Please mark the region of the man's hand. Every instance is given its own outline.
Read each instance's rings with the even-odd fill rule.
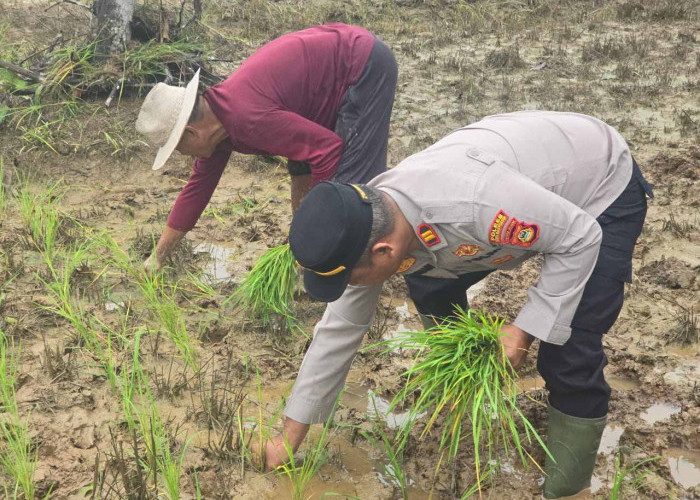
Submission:
[[[510,324],[502,327],[501,331],[504,335],[499,338],[504,348],[506,354],[513,368],[517,371],[522,365],[526,359],[529,348],[534,340],[534,337],[514,325]]]
[[[144,270],[149,273],[159,272],[163,266],[163,264],[186,234],[185,232],[173,229],[168,226],[166,226],[156,246],[156,248],[149,257],[143,264]]]
[[[291,454],[295,453],[303,441],[311,425],[301,423],[288,418],[285,421],[283,432],[270,439],[263,442],[264,451],[262,454],[259,442],[253,443],[250,448],[252,462],[255,467],[266,472],[273,470],[285,463],[289,462],[290,458],[286,444],[291,450]]]
[[[157,252],[154,251],[144,262],[143,265],[144,270],[149,274],[153,274],[159,272],[163,266],[157,256]]]

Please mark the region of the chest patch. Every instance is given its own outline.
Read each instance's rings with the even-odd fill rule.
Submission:
[[[424,243],[427,247],[431,247],[440,243],[441,240],[433,228],[428,224],[423,223],[419,225],[417,229],[419,237]]]
[[[458,257],[470,257],[475,255],[483,249],[477,245],[473,245],[461,244],[453,253]]]
[[[492,222],[490,227],[489,234],[489,242],[496,244],[502,244],[502,236],[503,230],[508,220],[509,216],[503,210],[499,210]]]
[[[508,215],[503,210],[499,210],[492,222],[489,231],[489,242],[496,244],[506,244],[524,247],[528,247],[535,243],[539,237],[539,226],[535,224],[526,223]]]
[[[399,273],[404,273],[412,268],[416,261],[416,257],[406,257],[401,263],[399,267],[396,272]]]
[[[528,247],[535,243],[539,236],[539,226],[536,224],[531,224],[525,223],[514,218],[512,218],[508,224],[504,236],[504,243],[508,243],[517,246]]]
[[[490,264],[498,266],[506,263],[514,259],[514,255],[503,255],[505,256],[497,257],[490,261]]]

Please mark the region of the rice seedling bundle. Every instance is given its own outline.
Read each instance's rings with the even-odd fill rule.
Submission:
[[[250,316],[261,321],[263,326],[268,326],[276,319],[280,317],[284,319],[287,327],[291,330],[297,325],[293,309],[293,301],[296,279],[296,262],[288,244],[271,248],[259,258],[254,266],[244,279],[242,283],[230,298],[235,306],[242,306],[249,311]]]
[[[524,447],[517,425],[518,420],[524,430],[527,443],[532,443],[533,437],[548,454],[546,447],[532,425],[519,409],[516,402],[516,378],[499,339],[503,322],[496,317],[479,312],[457,309],[454,316],[443,321],[427,331],[403,333],[397,337],[383,342],[389,349],[402,348],[418,349],[415,364],[405,372],[407,383],[392,402],[390,410],[401,404],[411,407],[409,423],[413,422],[423,413],[430,415],[420,438],[430,433],[441,414],[444,419],[440,440],[440,449],[448,452],[449,459],[455,456],[463,439],[465,421],[470,421],[472,442],[474,448],[477,483],[480,490],[481,459],[479,450],[486,449],[489,462],[498,457],[502,448],[506,454],[515,447],[524,465],[526,455],[534,462]],[[402,429],[401,447],[405,442],[412,423]]]

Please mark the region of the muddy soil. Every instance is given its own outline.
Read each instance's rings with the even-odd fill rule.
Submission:
[[[400,70],[389,145],[389,165],[394,165],[456,128],[492,113],[525,109],[570,110],[594,115],[617,127],[627,139],[640,166],[655,187],[644,230],[634,253],[634,274],[620,318],[604,339],[609,361],[606,372],[613,390],[608,425],[599,451],[592,490],[594,498],[608,498],[618,455],[625,467],[656,456],[638,486],[624,490],[624,499],[700,498],[700,372],[697,315],[700,310],[700,36],[697,3],[689,1],[478,2],[434,1],[272,2],[207,0],[200,35],[212,48],[214,57],[234,62],[212,62],[214,72],[227,76],[251,51],[278,35],[317,22],[341,21],[367,25],[394,49]],[[175,282],[194,272],[214,290],[205,296],[186,288],[177,296],[203,368],[198,376],[185,368],[176,348],[159,334],[138,292],[125,276],[88,266],[81,294],[86,310],[114,326],[130,307],[129,332],[147,324],[141,363],[150,374],[159,414],[170,430],[173,450],[181,450],[189,437],[181,479],[181,498],[195,498],[197,480],[204,498],[291,499],[290,484],[281,474],[260,474],[244,463],[224,424],[239,417],[249,437],[261,420],[274,432],[309,340],[261,327],[224,301],[264,249],[283,242],[290,220],[288,176],[280,162],[234,154],[205,214],[186,240],[167,279]],[[34,480],[40,494],[51,490],[52,498],[90,498],[95,478],[102,478],[102,498],[126,497],[114,445],[122,442],[128,461],[129,439],[119,398],[79,344],[72,326],[41,308],[49,299],[38,278],[47,276],[44,262],[31,242],[16,202],[10,199],[0,222],[0,327],[22,347],[17,396],[39,456]],[[176,155],[162,172],[149,170],[154,151],[140,142],[132,128],[141,102],[135,98],[67,124],[54,132],[53,141],[76,145],[70,154],[60,154],[33,139],[24,127],[0,124],[7,193],[17,195],[19,188],[11,169],[30,176],[33,190],[62,180],[61,209],[87,227],[106,229],[137,259],[145,258],[191,168],[191,160]],[[402,385],[401,374],[412,361],[407,353],[382,354],[370,348],[357,356],[336,416],[328,460],[311,482],[305,498],[321,498],[330,492],[363,500],[400,498],[385,469],[387,457],[359,434],[379,417],[391,433],[406,417],[404,408],[390,413],[386,407]],[[60,31],[69,36],[83,29],[87,18],[81,7],[28,0],[10,0],[0,5],[3,44],[26,55],[47,45]],[[466,444],[452,465],[441,462],[436,439],[412,440],[405,459],[410,486],[407,498],[456,498],[474,482],[473,453]],[[537,280],[538,263],[531,262],[517,271],[494,273],[468,293],[471,304],[512,320],[523,303],[528,286]],[[387,282],[368,344],[396,332],[421,328],[401,278]],[[543,474],[534,467],[524,468],[513,455],[485,488],[483,497],[498,499],[539,498]],[[545,431],[546,391],[535,369],[533,354],[522,372],[520,405],[538,430]],[[300,292],[296,310],[309,335],[324,309]],[[240,414],[213,415],[205,409],[213,397],[234,409],[237,393],[242,401]],[[123,148],[104,140],[118,123]],[[118,363],[129,364],[127,353],[115,352]],[[532,447],[533,456],[541,462],[543,453]]]

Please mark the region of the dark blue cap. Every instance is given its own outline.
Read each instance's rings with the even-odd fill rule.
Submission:
[[[360,259],[369,240],[373,221],[371,204],[362,188],[356,185],[330,182],[321,182],[310,190],[295,213],[290,227],[289,242],[291,250],[299,264],[304,268],[304,284],[309,295],[318,300],[328,302],[336,301],[343,293],[349,282],[351,271]]]

